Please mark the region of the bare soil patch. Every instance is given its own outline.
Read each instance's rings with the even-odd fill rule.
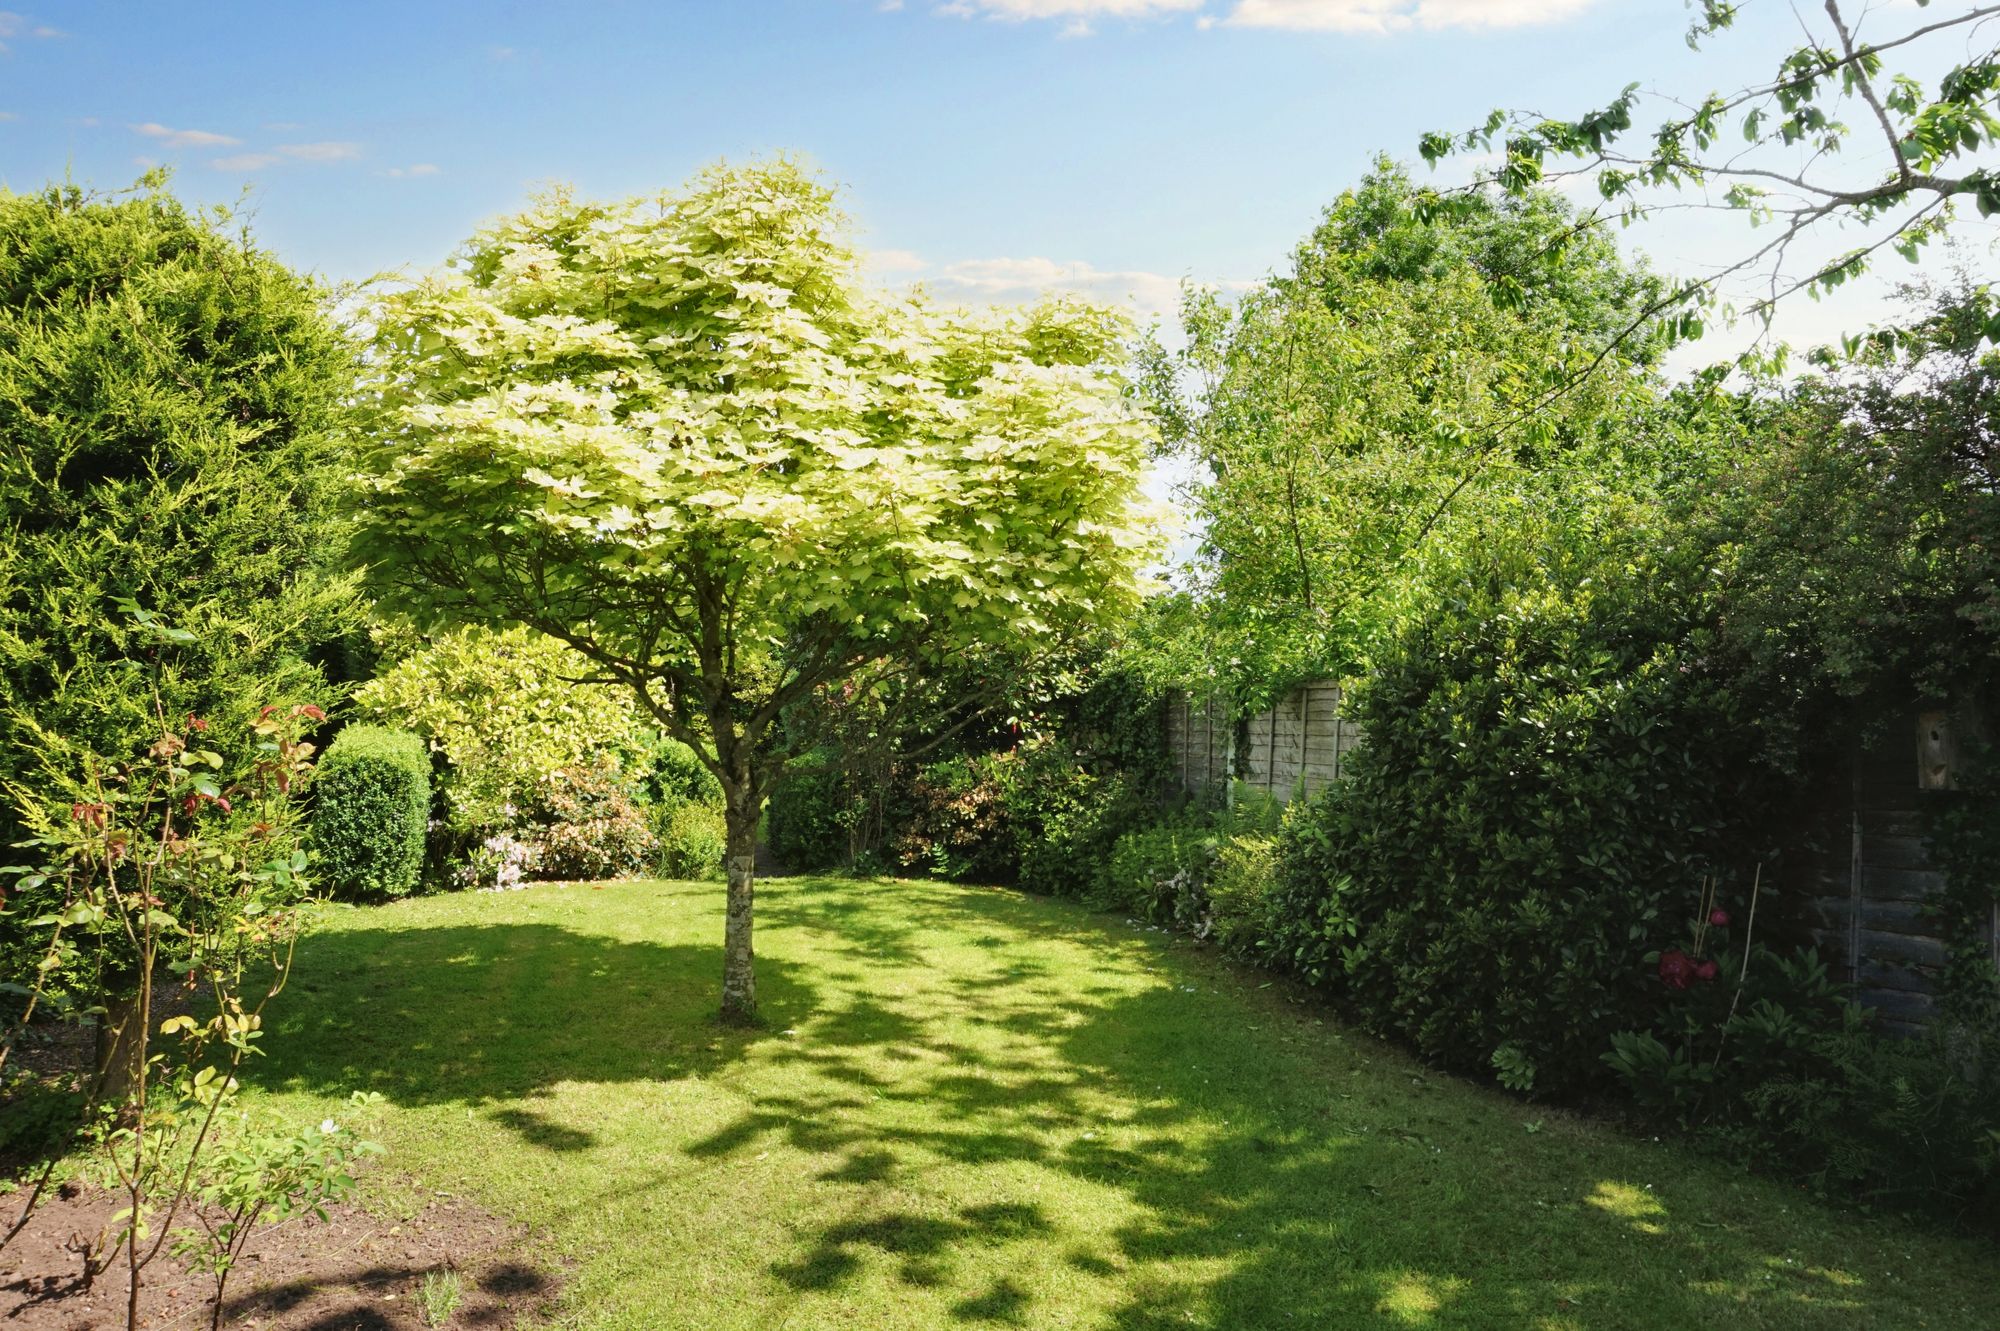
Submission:
[[[230,1280],[221,1324],[228,1327],[294,1331],[411,1331],[425,1328],[419,1296],[426,1273],[456,1271],[463,1292],[459,1305],[442,1327],[510,1328],[540,1325],[551,1305],[561,1279],[528,1230],[460,1199],[433,1195],[394,1214],[376,1214],[351,1203],[329,1209],[329,1221],[301,1220],[270,1227],[258,1236]],[[71,1187],[47,1199],[27,1228],[0,1253],[0,1321],[11,1331],[112,1331],[125,1325],[127,1282],[119,1266],[84,1286],[80,1249],[95,1239],[122,1201],[108,1191]],[[205,1328],[212,1314],[213,1281],[162,1255],[144,1274],[140,1323],[151,1331]],[[0,1219],[11,1219],[17,1199],[0,1199]]]

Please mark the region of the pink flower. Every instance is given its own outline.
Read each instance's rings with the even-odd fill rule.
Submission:
[[[1711,911],[1708,922],[1714,927],[1724,927],[1728,925],[1731,918],[1726,910],[1718,907]]]
[[[1695,964],[1681,949],[1670,949],[1662,953],[1658,969],[1660,980],[1674,990],[1684,990],[1690,987],[1696,972]]]
[[[1719,966],[1713,959],[1700,961],[1695,967],[1694,971],[1696,978],[1704,982],[1713,982],[1719,974]]]

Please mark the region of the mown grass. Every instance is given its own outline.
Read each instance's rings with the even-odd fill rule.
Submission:
[[[2000,1255],[1971,1239],[1826,1209],[1785,1184],[1437,1075],[1180,942],[1062,903],[944,884],[799,880],[761,885],[758,946],[765,1028],[735,1032],[714,1024],[721,890],[713,885],[633,883],[443,897],[338,912],[304,945],[259,1077],[279,1105],[315,1119],[356,1088],[386,1096],[371,1125],[397,1169],[542,1228],[571,1268],[563,1321],[580,1328],[1285,1327],[1993,1327],[2000,1324]]]

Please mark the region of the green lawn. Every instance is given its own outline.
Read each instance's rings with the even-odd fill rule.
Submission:
[[[564,1324],[584,1328],[1281,1327],[1978,1327],[2000,1326],[2000,1253],[1903,1223],[1831,1212],[1784,1185],[1436,1075],[1181,942],[1061,903],[934,883],[779,880],[760,887],[758,950],[766,1030],[733,1033],[714,1025],[722,891],[715,885],[633,883],[441,897],[339,912],[303,945],[259,1077],[285,1107],[316,1118],[354,1088],[385,1094],[373,1126],[394,1168],[543,1228],[572,1267]]]

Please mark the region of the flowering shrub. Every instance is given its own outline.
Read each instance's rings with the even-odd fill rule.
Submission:
[[[646,866],[655,844],[644,815],[621,784],[617,770],[609,762],[565,767],[543,777],[534,787],[523,813],[539,856],[538,874],[548,878],[585,880],[608,878],[639,872]]]
[[[523,840],[510,833],[498,833],[485,838],[467,854],[466,858],[454,873],[459,887],[487,891],[509,891],[523,889],[541,865],[541,847],[534,842]]]
[[[1814,953],[1785,957],[1755,944],[1723,950],[1718,959],[1673,968],[1677,979],[1668,980],[1664,953],[1655,1006],[1646,1025],[1614,1034],[1603,1058],[1633,1101],[1653,1115],[1805,1181],[1819,1191],[1987,1214],[2000,1195],[2000,1044],[1974,1030],[1936,1031],[1923,1039],[1900,1039],[1876,1031],[1871,1013],[1849,1001]],[[1714,967],[1714,979],[1703,981],[1698,967]]]

